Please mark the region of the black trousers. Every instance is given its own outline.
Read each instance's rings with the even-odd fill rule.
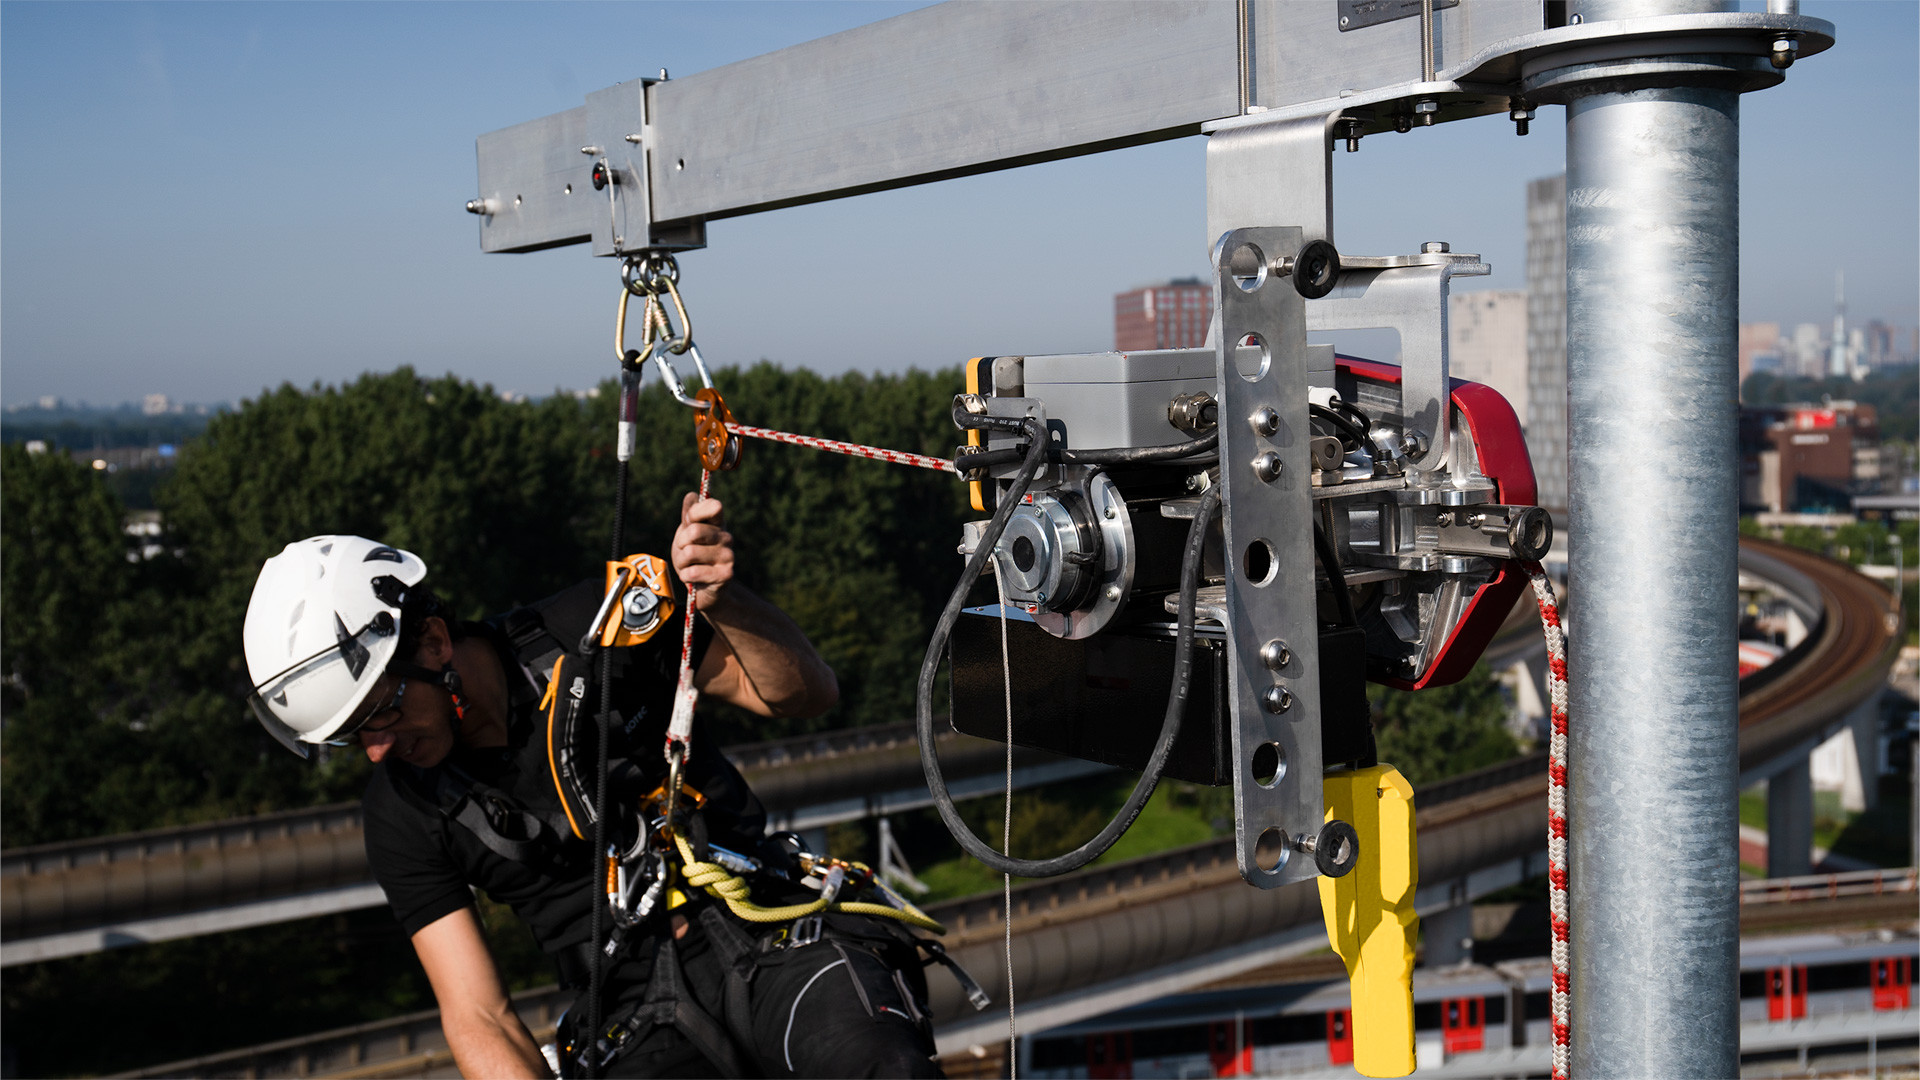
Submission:
[[[941,1077],[925,1006],[925,982],[917,952],[904,935],[872,918],[835,914],[789,927],[748,925],[710,904],[689,921],[685,935],[657,942],[648,983],[638,994],[631,987],[608,1012],[611,1027],[622,1032],[601,1075],[608,1077]]]

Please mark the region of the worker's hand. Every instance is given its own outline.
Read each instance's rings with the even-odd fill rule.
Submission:
[[[697,598],[694,603],[699,610],[712,612],[722,601],[724,587],[734,577],[734,554],[731,534],[723,529],[723,506],[716,498],[702,498],[691,492],[684,497],[680,524],[672,541],[671,559],[675,572]]]

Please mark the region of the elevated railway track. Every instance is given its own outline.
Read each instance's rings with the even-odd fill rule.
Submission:
[[[1238,977],[1325,945],[1314,890],[1249,890],[1239,882],[1230,839],[1020,886],[1013,893],[1015,995],[1032,1030],[1072,1022],[1139,1000]],[[250,834],[234,823],[9,853],[5,881],[10,926],[21,879],[59,880],[59,919],[112,910],[113,866],[149,866],[126,894],[177,904],[196,885],[218,880],[230,895],[325,882],[351,889],[359,821],[349,806],[253,819]],[[1769,678],[1741,685],[1741,773],[1759,772],[1796,747],[1817,742],[1881,685],[1898,649],[1896,601],[1875,584],[1832,562],[1774,545],[1743,543],[1743,565],[1817,604],[1821,615],[1803,645],[1781,660]],[[1538,873],[1544,869],[1544,758],[1536,755],[1425,788],[1417,794],[1422,911],[1447,908]],[[429,1075],[438,1021],[402,1017],[405,1039],[379,1024],[162,1067],[150,1075]],[[879,777],[878,789],[910,779],[911,738],[879,730],[853,734],[865,743],[802,740],[747,749],[740,762],[771,805],[791,805],[821,785],[845,798],[861,777]],[[999,895],[986,895],[939,904],[932,913],[950,926],[949,949],[988,987],[1006,986],[1002,946],[1005,912]],[[991,1043],[1004,1031],[1004,1017],[972,1014],[951,980],[936,972],[930,980],[943,1053]],[[522,998],[530,1022],[555,1011],[556,991]],[[998,767],[1000,747],[982,744],[955,757],[976,754],[984,767]],[[331,853],[269,856],[269,849]],[[1027,758],[1023,768],[1059,764]]]

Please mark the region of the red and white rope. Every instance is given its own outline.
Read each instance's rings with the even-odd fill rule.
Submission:
[[[1551,584],[1537,562],[1526,565],[1536,597],[1548,652],[1551,733],[1549,744],[1549,863],[1552,984],[1550,992],[1553,1074],[1556,1080],[1566,1080],[1569,1074],[1570,1006],[1567,834],[1568,699],[1565,640]]]
[[[960,471],[947,459],[785,432],[734,423],[728,425],[730,430],[744,436],[808,447],[814,449],[890,463],[943,471],[956,474]]]

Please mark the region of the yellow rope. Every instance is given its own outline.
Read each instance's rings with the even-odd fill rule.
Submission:
[[[845,913],[890,918],[938,934],[944,934],[947,930],[942,924],[932,919],[908,902],[905,911],[882,904],[854,901],[829,903],[823,899],[808,903],[778,907],[766,907],[750,902],[750,885],[743,879],[719,864],[695,860],[690,843],[676,833],[673,839],[684,864],[684,877],[688,884],[702,889],[715,898],[723,901],[736,916],[754,923],[785,922],[830,910]]]

